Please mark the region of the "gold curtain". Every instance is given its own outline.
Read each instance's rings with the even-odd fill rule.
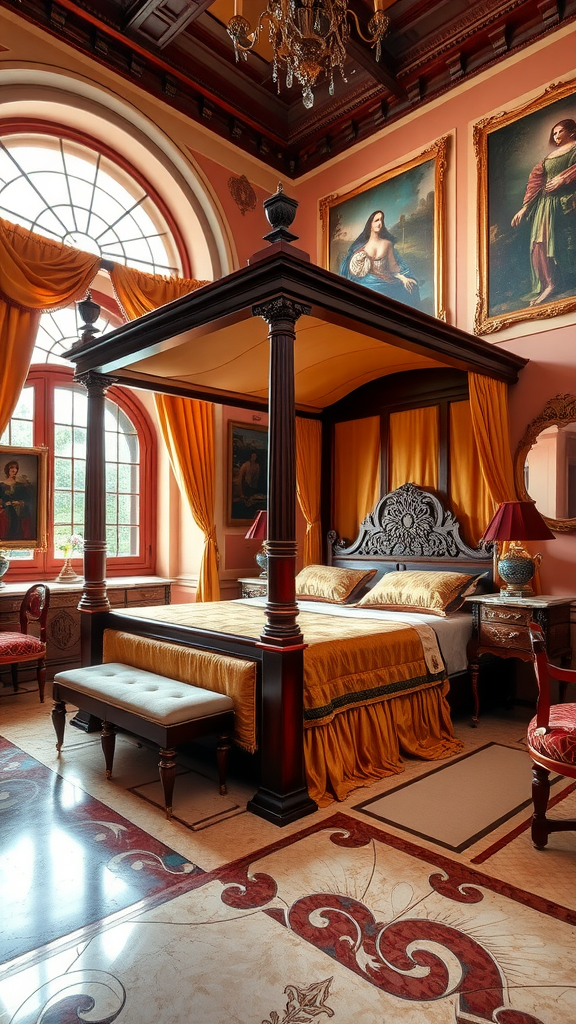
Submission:
[[[368,513],[372,511],[380,495],[380,417],[370,417],[335,424],[334,447],[334,477],[332,523],[339,536],[351,541],[357,537],[359,526]]]
[[[10,419],[28,373],[40,317],[43,311],[61,308],[84,296],[100,265],[100,257],[84,253],[34,234],[19,226],[0,219],[0,367],[0,434],[4,431]]]
[[[478,374],[468,373],[471,417],[481,470],[493,505],[492,513],[502,501],[516,500],[509,436],[507,384]]]
[[[476,547],[492,514],[493,505],[481,469],[475,440],[469,400],[450,404],[449,460],[450,484],[450,506],[463,527],[462,534],[465,541],[472,546]]]
[[[209,282],[170,276],[155,275],[124,266],[115,264],[110,275],[117,299],[127,318],[132,320],[200,287]]]
[[[202,530],[205,537],[204,549],[200,567],[196,601],[217,601],[220,597],[218,570],[218,552],[214,519],[215,457],[214,422],[214,408],[212,404],[178,397],[158,394],[155,399],[162,432],[168,451],[172,467],[181,490],[186,495],[195,521]]]
[[[205,542],[200,567],[196,601],[217,601],[220,596],[218,573],[218,552],[214,519],[215,491],[215,461],[214,408],[212,404],[174,396],[154,395],[162,432],[175,476],[182,492],[187,498],[195,521],[204,534]],[[127,317],[133,319],[191,291],[205,283],[191,279],[164,277],[139,271],[123,266],[113,265],[111,277],[116,296]]]
[[[304,543],[303,566],[322,563],[322,544],[320,512],[321,490],[321,452],[322,426],[320,421],[296,416],[296,484],[298,500],[307,523]]]
[[[413,409],[390,414],[390,491],[406,483],[413,483],[420,487],[438,488],[439,439],[439,411],[437,406]]]

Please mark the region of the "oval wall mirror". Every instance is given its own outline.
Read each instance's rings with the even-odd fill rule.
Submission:
[[[549,401],[541,414],[531,422],[518,446],[515,457],[515,480],[519,500],[534,500],[538,510],[552,530],[563,532],[576,529],[576,396],[567,394],[557,396]]]

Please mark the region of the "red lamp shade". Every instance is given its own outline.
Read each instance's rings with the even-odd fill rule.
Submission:
[[[246,534],[244,539],[257,539],[262,541],[267,538],[267,511],[261,509],[257,514],[254,520]]]
[[[484,532],[482,540],[486,542],[491,541],[512,541],[555,539],[553,534],[544,521],[533,502],[527,501],[509,501],[501,504]]]

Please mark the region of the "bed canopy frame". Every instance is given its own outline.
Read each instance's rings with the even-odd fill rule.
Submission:
[[[103,628],[111,627],[257,660],[261,678],[261,783],[248,809],[281,826],[317,809],[306,790],[302,746],[303,637],[298,624],[294,584],[297,552],[296,529],[295,414],[320,417],[324,409],[361,385],[393,369],[447,366],[482,374],[513,385],[526,361],[430,316],[319,267],[292,244],[296,238],[289,229],[297,205],[280,192],[264,203],[273,230],[265,237],[269,245],[251,258],[247,266],[129,323],[99,339],[89,326],[67,357],[76,363],[76,378],[88,392],[87,461],[84,585],[81,601],[83,665],[101,661]],[[104,407],[106,389],[114,383],[249,409],[267,408],[269,421],[268,589],[264,628],[259,642],[228,634],[129,619],[111,613],[106,588]],[[230,387],[230,359],[235,366],[246,352],[251,352],[252,387],[236,391]],[[336,380],[338,358],[330,359],[332,339],[337,339],[338,352],[351,353],[358,373],[352,386],[344,358],[345,379]],[[323,396],[315,368],[319,363],[332,373],[329,397]],[[310,337],[320,338],[318,346],[310,345]]]

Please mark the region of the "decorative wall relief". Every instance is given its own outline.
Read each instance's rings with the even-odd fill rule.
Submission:
[[[257,203],[257,197],[255,191],[245,174],[240,176],[231,176],[228,180],[228,185],[229,191],[234,201],[239,208],[243,216],[248,212],[255,210]]]

